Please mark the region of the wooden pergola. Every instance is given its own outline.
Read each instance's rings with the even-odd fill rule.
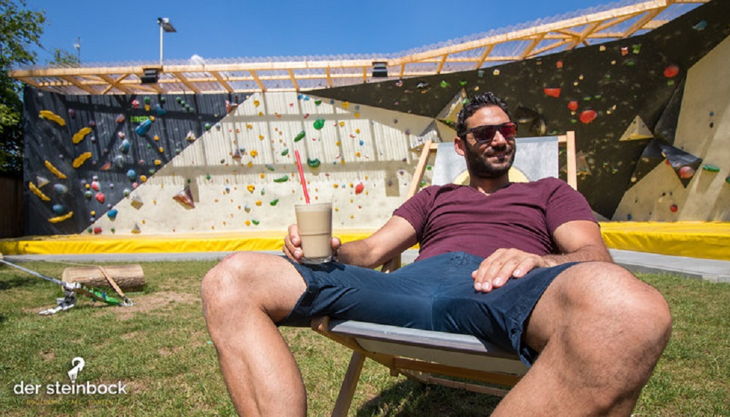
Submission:
[[[690,3],[705,3],[711,0],[650,0],[539,24],[523,29],[487,34],[418,52],[392,56],[376,56],[354,59],[337,59],[330,57],[318,57],[284,60],[262,59],[257,62],[225,63],[206,63],[162,66],[158,64],[125,66],[41,68],[13,70],[9,73],[12,77],[35,87],[64,94],[90,94],[94,95],[115,94],[244,93],[274,91],[302,91],[390,79],[400,79],[476,69],[603,42],[627,38],[661,26],[682,12],[681,8]],[[373,77],[373,67],[376,62],[385,63],[387,77]],[[146,69],[158,75],[157,83],[141,83]]]

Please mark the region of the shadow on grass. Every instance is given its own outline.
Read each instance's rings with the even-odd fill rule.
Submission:
[[[422,384],[414,381],[404,380],[384,391],[360,407],[356,412],[357,417],[393,416],[442,417],[456,417],[483,416],[491,414],[502,398],[494,396],[440,386]]]
[[[0,290],[7,290],[13,288],[29,286],[34,286],[39,284],[38,278],[26,276],[12,276],[10,277],[4,277],[0,278]],[[50,283],[49,283],[49,285],[55,285]]]

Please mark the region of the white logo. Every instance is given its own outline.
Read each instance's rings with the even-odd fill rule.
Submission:
[[[73,385],[75,383],[79,372],[83,369],[85,365],[85,360],[81,357],[76,357],[71,360],[73,366],[67,373]]]
[[[46,384],[35,384],[21,381],[13,386],[13,393],[17,395],[37,395],[45,392],[46,395],[112,395],[127,394],[126,388],[126,384],[121,381],[111,384],[95,384],[88,381],[81,383],[76,383],[79,374],[84,368],[87,362],[81,357],[74,357],[71,361],[72,367],[67,373],[71,383],[65,384],[58,381]]]

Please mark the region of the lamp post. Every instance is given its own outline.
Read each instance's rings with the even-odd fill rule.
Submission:
[[[157,22],[160,28],[160,56],[159,63],[161,67],[163,64],[163,32],[176,32],[176,29],[172,25],[169,18],[164,17],[158,17]]]

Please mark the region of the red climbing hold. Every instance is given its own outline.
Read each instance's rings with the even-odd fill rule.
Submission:
[[[580,113],[579,119],[582,123],[586,124],[590,123],[598,117],[597,112],[593,110],[586,110]]]

